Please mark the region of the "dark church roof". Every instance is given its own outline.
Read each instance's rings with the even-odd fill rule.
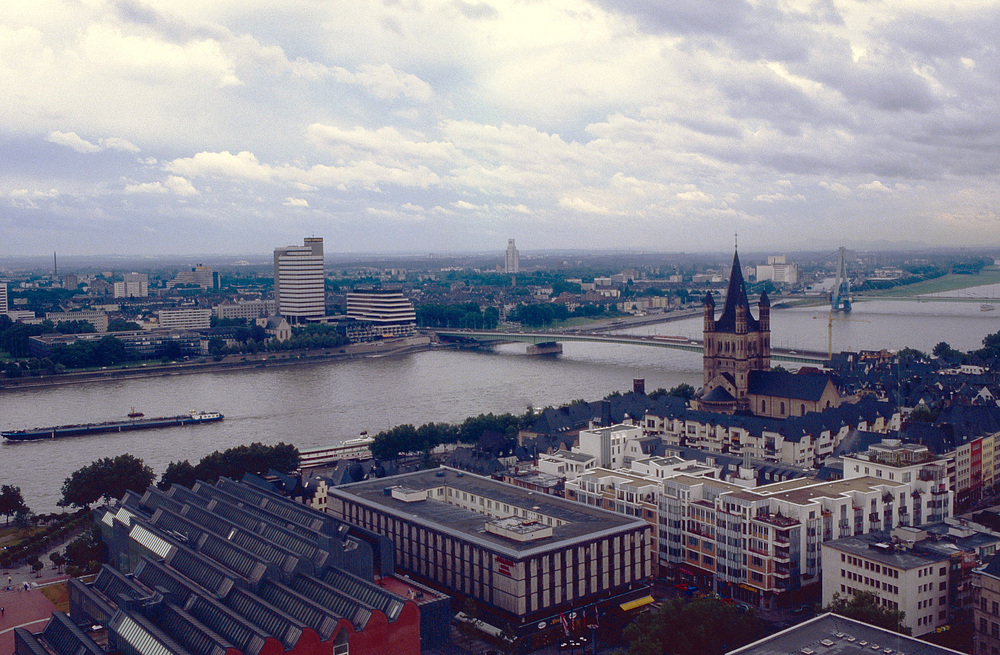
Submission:
[[[717,332],[732,333],[736,331],[736,311],[738,307],[744,307],[746,311],[747,328],[748,332],[758,332],[760,328],[759,323],[751,313],[740,262],[736,251],[734,257],[725,304],[721,315],[714,325]]]
[[[775,371],[750,371],[748,375],[748,394],[812,401],[819,401],[826,387],[831,381],[829,377],[825,375],[796,374],[787,372]]]
[[[726,389],[721,386],[716,386],[707,394],[701,399],[704,402],[730,402],[734,400],[734,398]]]

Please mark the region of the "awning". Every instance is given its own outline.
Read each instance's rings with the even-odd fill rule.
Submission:
[[[647,596],[624,603],[620,605],[621,609],[626,612],[649,604],[655,602],[655,599],[651,596]]]

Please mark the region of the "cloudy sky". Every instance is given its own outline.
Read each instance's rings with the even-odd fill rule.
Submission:
[[[726,250],[738,231],[741,250],[773,250],[889,242],[993,246],[1000,242],[1000,55],[1000,3],[969,0],[955,3],[909,0],[252,0],[5,0],[0,18],[0,258],[15,254],[263,253],[310,235],[324,236],[327,252],[434,252],[502,249],[513,236],[521,249],[568,248],[679,251]]]

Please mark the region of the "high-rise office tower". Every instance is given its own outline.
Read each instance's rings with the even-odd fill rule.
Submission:
[[[508,246],[505,255],[505,273],[510,274],[514,274],[519,273],[519,253],[515,245],[515,240],[512,238],[508,240]]]
[[[0,314],[7,314],[9,310],[8,299],[8,292],[6,283],[0,283]]]
[[[304,245],[280,247],[274,250],[274,281],[277,312],[292,324],[303,323],[312,318],[322,318],[325,314],[325,288],[323,242],[321,237],[304,238]]]

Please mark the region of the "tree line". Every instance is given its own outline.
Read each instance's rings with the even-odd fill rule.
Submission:
[[[517,416],[509,413],[498,415],[490,413],[467,418],[461,425],[442,423],[426,423],[417,428],[410,424],[400,425],[376,434],[369,450],[375,459],[387,460],[396,459],[402,454],[411,453],[427,453],[439,445],[458,443],[470,444],[478,442],[484,432],[491,431],[501,434],[509,439],[513,439],[522,425],[529,419],[531,415]]]

